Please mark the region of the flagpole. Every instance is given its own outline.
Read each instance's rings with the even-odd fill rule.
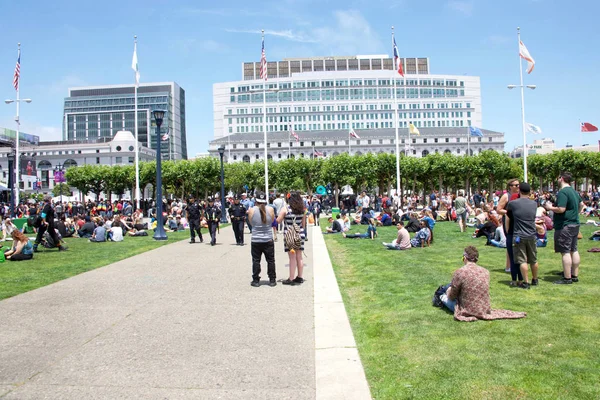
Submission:
[[[470,153],[470,130],[468,126],[467,129],[467,143],[468,145],[467,154],[468,156],[472,155]]]
[[[399,122],[398,113],[397,90],[396,78],[395,74],[397,71],[397,67],[395,61],[393,63],[393,69],[396,69],[392,73],[393,77],[394,105],[395,113],[394,111],[395,119],[395,137],[396,159],[396,166],[397,188],[397,194],[400,198],[400,201],[402,201],[402,197],[400,194],[400,178],[401,180],[400,171],[400,164],[399,141]],[[394,47],[394,28],[392,25],[392,42]],[[398,53],[398,62],[400,62],[400,58]],[[392,58],[395,60],[395,57]]]
[[[350,131],[351,133],[350,129],[348,133],[349,135],[349,139],[348,143],[349,149],[348,154],[351,155],[351,135]]]
[[[134,118],[135,140],[135,189],[136,207],[136,211],[140,209],[140,195],[139,172],[139,155],[138,124],[138,84],[139,86],[138,77],[138,73],[137,69],[134,73],[135,84],[134,87]],[[138,36],[134,35],[134,52],[136,60],[136,70],[137,68],[137,37]]]
[[[524,91],[523,79],[522,66],[522,58],[519,52],[519,60],[520,68],[519,67],[520,74],[520,82],[521,100],[522,122],[523,146],[523,156],[524,182],[528,181],[527,156],[527,151],[525,121]],[[518,38],[518,45],[520,50],[520,42],[521,44],[520,35],[520,27],[517,28]]]
[[[267,123],[266,100],[266,83],[268,74],[267,65],[265,61],[264,69],[265,67],[263,82],[263,119],[264,141],[264,161],[265,165],[264,169],[265,179],[265,195],[268,201],[269,196],[268,166],[267,141]],[[260,32],[262,33],[263,51],[264,53],[264,29]]]
[[[288,133],[288,143],[289,147],[288,152],[288,159],[292,158],[291,157],[291,130],[289,130]],[[290,127],[291,129],[291,126]]]
[[[15,201],[15,205],[13,211],[16,214],[11,217],[15,217],[17,214],[17,209],[19,205],[19,197],[20,185],[19,181],[20,169],[19,171],[20,165],[20,85],[21,87],[20,70],[19,75],[18,82],[16,90],[16,115],[15,119],[17,128],[16,130],[15,143],[15,163],[16,161],[15,170],[15,182],[12,184],[16,186],[16,190],[14,191]],[[20,43],[18,43],[18,49],[19,65],[20,63]]]

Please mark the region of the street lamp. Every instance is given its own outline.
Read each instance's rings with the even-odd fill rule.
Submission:
[[[522,82],[523,77],[522,76],[522,67],[521,70],[521,84],[517,85],[511,84],[506,87],[510,90],[516,88],[520,88],[521,94],[521,100],[522,122],[523,144],[523,160],[524,178],[524,182],[528,182],[527,154],[527,140],[526,136],[527,132],[525,122],[524,97],[524,87],[528,88],[532,90],[535,90],[537,86],[535,85],[523,85]]]
[[[223,160],[225,149],[226,148],[222,145],[218,148],[219,156],[220,154],[221,172],[221,223],[227,223],[226,208],[225,196],[224,177],[224,169]]]
[[[13,184],[17,186],[17,188],[13,195],[15,203],[18,207],[19,201],[19,192],[20,188],[19,183],[20,152],[19,148],[20,128],[20,116],[19,118],[20,104],[22,102],[30,103],[33,101],[29,98],[25,99],[19,99],[19,91],[17,88],[17,98],[13,100],[14,99],[6,99],[5,102],[7,104],[16,103],[16,113],[15,120],[17,127],[15,138],[15,152],[16,156],[14,166],[15,164],[15,178]]]
[[[157,209],[156,213],[157,225],[153,238],[156,240],[167,240],[167,236],[164,229],[162,195],[162,183],[161,160],[161,139],[160,128],[162,125],[165,113],[165,110],[154,110],[153,114],[156,124],[156,201]]]

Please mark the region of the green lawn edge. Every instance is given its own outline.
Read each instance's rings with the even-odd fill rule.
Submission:
[[[388,252],[380,243],[392,241],[396,235],[396,227],[378,228],[379,238],[372,241],[365,239],[345,239],[338,235],[325,235],[325,240],[374,399],[432,399],[436,398],[469,399],[594,399],[600,398],[600,313],[598,309],[600,294],[600,254],[586,252],[590,247],[600,247],[600,242],[587,240],[596,227],[582,225],[583,239],[579,241],[582,263],[579,283],[571,286],[552,285],[552,281],[558,278],[554,273],[561,270],[560,256],[553,252],[553,232],[549,232],[549,247],[539,249],[540,285],[530,290],[514,289],[507,286],[510,276],[504,272],[505,250],[484,246],[485,238],[472,239],[470,234],[460,234],[457,224],[445,222],[436,224],[434,245],[430,248]],[[481,321],[472,323],[456,322],[450,313],[430,305],[433,293],[440,284],[449,283],[453,271],[461,266],[462,249],[468,245],[476,245],[480,252],[480,265],[490,270],[492,307],[528,312],[527,318],[519,320]],[[352,231],[366,232],[366,227],[353,227]]]

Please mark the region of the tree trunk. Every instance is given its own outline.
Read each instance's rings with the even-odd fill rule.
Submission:
[[[337,183],[334,186],[334,193],[336,208],[340,209],[339,208],[339,187]]]

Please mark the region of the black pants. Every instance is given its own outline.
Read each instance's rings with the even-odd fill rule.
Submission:
[[[208,224],[208,226],[211,238],[211,244],[216,244],[216,238],[217,232],[218,222],[214,221],[216,222],[209,221]]]
[[[201,228],[200,221],[198,220],[188,220],[190,232],[191,240],[191,241],[195,241],[196,232],[200,241],[203,241],[203,237],[201,232]]]
[[[33,258],[33,254],[25,255],[27,254],[13,254],[9,260],[10,261],[15,261],[30,260]]]
[[[251,242],[252,270],[252,277],[254,281],[260,281],[261,265],[261,257],[263,253],[267,262],[267,273],[270,280],[276,280],[276,272],[274,251],[275,247],[273,241],[259,243],[255,242]]]
[[[316,226],[320,226],[320,220],[319,222],[321,212],[320,211],[318,212],[313,212],[314,222],[314,223]]]
[[[42,224],[38,230],[35,242],[35,245],[39,245],[41,243],[43,236],[46,231],[47,230],[56,247],[60,247],[60,242],[57,235],[53,224],[49,223],[47,226]]]
[[[244,220],[242,219],[233,219],[232,222],[232,226],[234,233],[235,239],[237,244],[243,244],[244,242]]]

